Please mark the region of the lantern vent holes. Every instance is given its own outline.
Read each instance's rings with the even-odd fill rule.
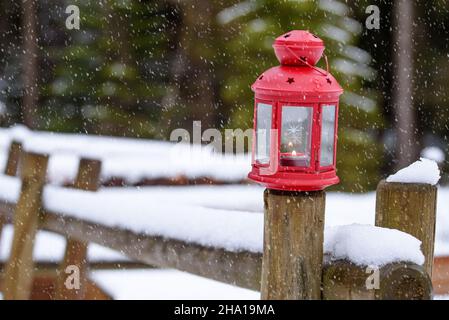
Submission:
[[[301,61],[306,62],[307,62],[307,57],[303,56],[301,56],[300,59]]]
[[[285,36],[284,34],[284,38],[288,38],[292,35],[290,34],[286,34]]]
[[[294,78],[287,78],[289,79],[285,82],[289,82],[287,83],[291,84],[295,82]]]
[[[264,76],[262,74],[259,78],[259,80],[262,80]]]
[[[328,84],[332,84],[332,82],[330,78],[326,78],[326,80]]]
[[[315,38],[319,38],[314,34],[311,35]]]

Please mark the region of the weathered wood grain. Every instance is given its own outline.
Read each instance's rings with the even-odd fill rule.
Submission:
[[[4,276],[4,297],[9,300],[26,299],[30,298],[30,293],[33,276],[33,261],[32,256],[35,236],[38,228],[39,215],[42,210],[41,197],[46,175],[46,171],[48,162],[48,156],[26,152],[24,156],[21,169],[22,181],[22,186],[19,200],[16,206],[14,216],[14,233],[10,257]]]
[[[22,145],[18,142],[14,141],[12,141],[9,148],[8,156],[4,171],[4,174],[10,176],[16,176],[18,169],[19,162],[22,149]],[[3,228],[7,223],[6,219],[2,216],[0,214],[0,241]]]
[[[68,237],[66,245],[65,255],[60,267],[56,285],[56,289],[55,298],[59,300],[83,300],[86,296],[88,280],[88,270],[89,268],[87,255],[88,243],[84,241],[80,241],[74,238]],[[90,159],[80,159],[77,177],[75,181],[74,188],[89,191],[95,191],[98,189],[101,170],[101,161]],[[66,284],[67,276],[66,272],[67,268],[73,266],[78,267],[80,280],[79,283],[79,288],[68,288]]]
[[[22,152],[22,144],[16,141],[12,141],[9,148],[8,156],[6,164],[4,174],[10,176],[16,176],[18,170],[21,152]]]
[[[324,191],[312,192],[284,192],[267,189],[264,194],[265,206],[264,237],[264,249],[262,273],[261,295],[262,299],[294,299],[321,299],[321,276],[323,256],[324,226],[325,196]]]
[[[368,270],[366,266],[358,266],[345,260],[340,260],[326,262],[323,267],[323,299],[330,300],[430,300],[432,297],[432,284],[429,276],[424,267],[411,263],[403,262],[388,264],[377,269],[372,268]],[[377,283],[371,277],[376,277],[374,272],[378,272],[378,286],[372,286]]]
[[[323,300],[375,300],[375,294],[374,290],[368,290],[366,287],[366,281],[369,275],[366,272],[366,268],[362,268],[344,260],[337,260],[339,261],[325,262],[323,268]]]
[[[436,214],[437,187],[428,184],[394,183],[389,183],[385,181],[381,181],[377,187],[376,206],[376,226],[395,229],[408,233],[422,241],[422,250],[425,257],[425,266],[430,277],[432,276],[435,236]]]

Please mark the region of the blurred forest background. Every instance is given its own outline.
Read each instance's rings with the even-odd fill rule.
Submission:
[[[338,173],[342,181],[338,188],[348,191],[372,190],[382,176],[417,159],[421,150],[428,146],[437,146],[447,154],[449,129],[449,0],[396,1],[318,0],[91,0],[30,0],[18,1],[0,0],[0,126],[23,123],[32,129],[160,139],[168,139],[173,128],[191,129],[193,120],[202,120],[202,128],[252,128],[253,96],[250,86],[261,72],[278,63],[271,47],[274,37],[293,29],[307,29],[321,37],[325,42],[332,72],[345,90],[341,105],[338,153]],[[65,25],[67,5],[77,5],[80,9],[80,30],[68,30]],[[364,22],[370,14],[365,11],[370,4],[380,8],[380,29],[367,29]]]

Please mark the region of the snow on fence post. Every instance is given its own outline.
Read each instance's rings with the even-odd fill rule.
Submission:
[[[10,176],[16,176],[22,150],[22,145],[21,143],[16,141],[12,141],[9,148],[8,156],[5,168],[4,174]]]
[[[436,212],[437,187],[431,184],[417,183],[409,183],[387,182],[384,180],[379,183],[377,188],[376,205],[376,215],[375,222],[376,226],[395,229],[411,234],[422,242],[421,248],[425,257],[425,267],[430,277],[432,276],[435,234]]]
[[[55,298],[61,300],[80,300],[84,299],[86,295],[88,282],[87,279],[88,268],[87,253],[88,244],[83,241],[68,237],[67,240],[65,255],[60,267],[57,278]],[[101,167],[101,161],[90,159],[81,159],[79,163],[78,173],[74,184],[74,188],[89,191],[96,191],[99,186]],[[72,287],[65,285],[69,275],[75,271],[71,269],[71,265],[77,267],[79,271],[79,288]]]
[[[363,266],[359,266],[346,260],[326,261],[323,268],[323,300],[429,300],[432,296],[432,287],[430,278],[424,267],[413,263],[405,262],[401,262],[391,263],[378,268]]]
[[[324,191],[306,192],[289,192],[266,189],[264,195],[265,210],[264,233],[264,246],[261,285],[261,299],[295,300],[300,299],[321,299],[321,281],[323,254],[324,228],[325,196]]]
[[[42,211],[42,193],[46,178],[46,174],[48,161],[48,155],[43,155],[35,153],[25,152],[21,164],[21,172],[22,184],[20,196],[15,209],[14,218],[14,233],[10,256],[4,275],[4,298],[8,300],[29,299],[32,287],[33,275],[33,261],[32,256],[35,237],[38,228],[39,216]]]

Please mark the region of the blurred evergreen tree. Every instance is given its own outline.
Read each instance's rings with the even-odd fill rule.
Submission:
[[[4,0],[0,0],[0,123],[3,125],[8,125],[21,119],[22,81],[21,73],[22,75],[21,61],[23,53],[21,30],[21,3],[17,2],[9,2]]]
[[[422,147],[429,145],[434,145],[445,151],[446,155],[449,154],[449,126],[448,122],[441,119],[449,119],[449,83],[448,79],[449,73],[449,0],[430,0],[428,1],[419,1],[416,5],[416,12],[422,13],[417,18],[415,41],[415,70],[414,89],[415,105],[417,112],[417,117],[420,121],[418,131],[423,136]],[[448,167],[449,163],[447,160],[445,164]]]
[[[48,24],[61,35],[47,41],[43,49],[49,68],[53,70],[53,74],[42,90],[43,119],[45,120],[41,127],[49,130],[82,131],[99,134],[151,137],[155,135],[154,124],[159,118],[161,110],[160,102],[165,92],[167,77],[168,62],[166,58],[171,48],[172,21],[176,19],[171,3],[163,1],[130,1],[126,0],[70,1],[54,6],[48,14],[50,18]],[[80,30],[69,30],[65,28],[65,7],[70,4],[78,5],[80,9]]]
[[[413,47],[414,64],[413,89],[413,101],[414,113],[417,123],[415,142],[421,150],[427,146],[436,146],[449,155],[449,127],[446,119],[449,119],[449,83],[448,79],[449,73],[449,0],[420,0],[414,2]],[[396,156],[395,152],[398,147],[396,141],[397,121],[394,111],[395,106],[392,100],[394,84],[392,53],[393,53],[395,44],[391,34],[399,28],[394,24],[392,0],[382,0],[375,3],[380,8],[381,18],[380,30],[364,30],[361,36],[360,45],[373,55],[373,66],[378,72],[378,81],[366,83],[371,87],[381,93],[383,112],[387,123],[383,135],[384,148],[386,161],[383,166],[383,176],[391,174],[396,166]],[[365,8],[373,2],[369,0],[350,0],[349,3],[355,14],[360,20],[366,18]],[[449,170],[449,160],[444,163],[445,170]],[[443,175],[443,180],[447,176]]]

